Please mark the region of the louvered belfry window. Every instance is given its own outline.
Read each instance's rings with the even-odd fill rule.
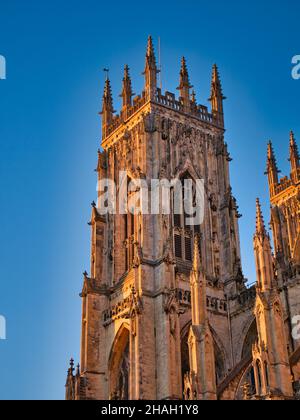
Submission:
[[[192,239],[189,237],[185,237],[185,259],[188,261],[192,261]]]
[[[174,214],[174,226],[178,228],[182,227],[181,226],[181,215],[179,214]]]
[[[182,251],[182,239],[181,235],[177,234],[176,233],[174,238],[175,246],[175,254],[176,258],[180,258],[181,259],[183,258]]]
[[[135,236],[135,216],[133,213],[133,209],[127,209],[127,214],[124,215],[124,222],[125,244],[125,270],[128,271],[132,266],[134,260],[135,246],[134,248]],[[131,182],[131,178],[128,178],[127,183],[127,190],[129,191],[129,183]],[[129,192],[128,195],[128,201],[129,203],[131,193]]]
[[[183,210],[183,214],[177,214],[176,215],[174,211],[173,219],[174,239],[174,251],[175,257],[184,261],[192,262],[193,258],[193,249],[194,239],[196,234],[200,234],[200,225],[192,226],[186,225],[186,218],[191,216],[186,214]],[[185,179],[193,179],[187,174],[181,179],[182,189],[182,208],[185,209],[185,204],[184,200],[186,199],[185,190]],[[173,209],[178,208],[178,203],[173,203]],[[193,186],[193,197],[195,188]]]

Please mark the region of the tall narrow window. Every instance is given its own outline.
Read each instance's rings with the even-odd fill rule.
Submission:
[[[186,236],[185,239],[185,258],[186,260],[191,262],[192,260],[192,242],[191,237]]]
[[[257,370],[258,381],[257,388],[258,386],[257,393],[259,395],[261,395],[262,391],[262,373],[261,364],[259,360],[258,359],[256,364]]]
[[[189,214],[191,207],[195,208],[196,200],[196,192],[195,183],[189,174],[187,174],[180,179],[181,189],[181,193],[179,198],[177,193],[174,197],[173,209],[182,209],[181,214],[175,214],[175,210],[173,215],[174,233],[174,249],[176,258],[178,258],[190,263],[193,259],[193,247],[195,235],[200,235],[200,225],[191,225],[188,220],[194,217],[196,215]],[[176,199],[180,199],[182,203],[175,202]],[[200,244],[199,246],[199,252],[200,250]]]
[[[181,215],[179,214],[174,214],[174,226],[180,228],[181,226]]]
[[[265,369],[266,385],[269,390],[269,371],[268,364],[265,360],[264,367],[265,365]]]
[[[174,239],[175,245],[175,254],[176,258],[180,258],[181,259],[183,257],[182,252],[182,239],[181,235],[175,234],[175,241]]]
[[[131,267],[133,263],[134,257],[135,230],[135,220],[134,209],[128,207],[127,212],[124,216],[124,220],[125,242],[126,249],[125,254],[125,270],[128,271]],[[127,182],[128,199],[127,201],[130,205],[130,200],[131,194],[129,185],[131,181],[129,178]]]

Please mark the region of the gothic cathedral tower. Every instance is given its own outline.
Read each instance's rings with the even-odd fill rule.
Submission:
[[[93,204],[90,226],[92,233],[90,276],[85,272],[82,294],[82,317],[81,362],[74,376],[72,364],[68,374],[67,399],[146,399],[150,400],[187,399],[217,399],[217,389],[228,374],[248,353],[242,353],[238,315],[231,315],[230,311],[240,314],[245,297],[250,299],[242,272],[238,223],[238,208],[230,186],[229,167],[230,158],[224,138],[223,94],[217,66],[213,66],[210,102],[211,109],[197,103],[190,81],[186,61],[182,58],[178,99],[170,92],[162,93],[158,86],[158,68],[151,36],[149,37],[144,71],[145,85],[141,95],[134,98],[128,65],[125,67],[121,97],[123,102],[120,115],[115,116],[110,81],[107,77],[103,98],[102,115],[102,149],[99,153],[97,170],[99,185],[113,180],[117,193],[114,205],[110,214],[101,214],[99,207],[104,193],[99,191],[98,205]],[[132,214],[129,207],[133,196],[140,187],[127,188],[136,179],[141,180],[151,193],[152,180],[176,180],[204,181],[204,221],[194,226],[187,225],[185,215],[174,212],[174,190],[170,188],[170,215],[160,209],[154,214],[137,211]],[[124,213],[115,210],[124,204],[118,192],[126,188],[128,207]],[[271,181],[276,183],[276,170],[273,163]],[[249,308],[248,316],[253,322],[253,316]],[[293,177],[300,175],[294,167]]]

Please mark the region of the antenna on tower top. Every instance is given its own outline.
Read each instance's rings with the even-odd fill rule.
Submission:
[[[159,86],[162,91],[162,73],[161,56],[161,39],[162,38],[158,37],[158,52],[159,68]]]

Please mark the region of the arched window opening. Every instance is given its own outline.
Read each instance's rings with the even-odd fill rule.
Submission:
[[[124,216],[124,233],[125,255],[125,272],[127,272],[132,266],[134,259],[134,254],[135,232],[135,208],[130,208],[130,204],[131,196],[135,192],[130,191],[130,184],[132,180],[129,177],[127,180],[127,187],[128,195],[127,199],[128,205],[127,212]]]
[[[245,372],[240,383],[236,396],[236,400],[244,400],[245,398],[245,387],[247,384],[247,399],[256,394],[256,390],[255,375],[253,365],[249,366],[249,367]]]
[[[109,367],[110,399],[115,400],[129,400],[129,375],[130,369],[129,346],[129,330],[124,327],[121,332],[117,337],[113,346],[111,352]]]
[[[246,359],[244,358],[249,358],[249,360],[252,356],[252,349],[253,345],[257,342],[258,336],[258,334],[256,320],[253,320],[253,321],[248,331],[244,341],[242,352],[242,360]]]
[[[193,225],[187,222],[188,220],[194,218],[196,215],[196,210],[194,214],[190,214],[191,204],[194,209],[196,206],[196,186],[194,181],[190,175],[187,172],[180,180],[181,194],[173,194],[173,213],[174,241],[174,253],[176,258],[191,263],[193,259],[193,247],[195,235],[200,233],[200,225]],[[181,200],[181,203],[178,203],[177,200]]]
[[[120,366],[118,382],[118,387],[117,391],[120,400],[129,400],[129,341],[122,356],[122,358]]]

